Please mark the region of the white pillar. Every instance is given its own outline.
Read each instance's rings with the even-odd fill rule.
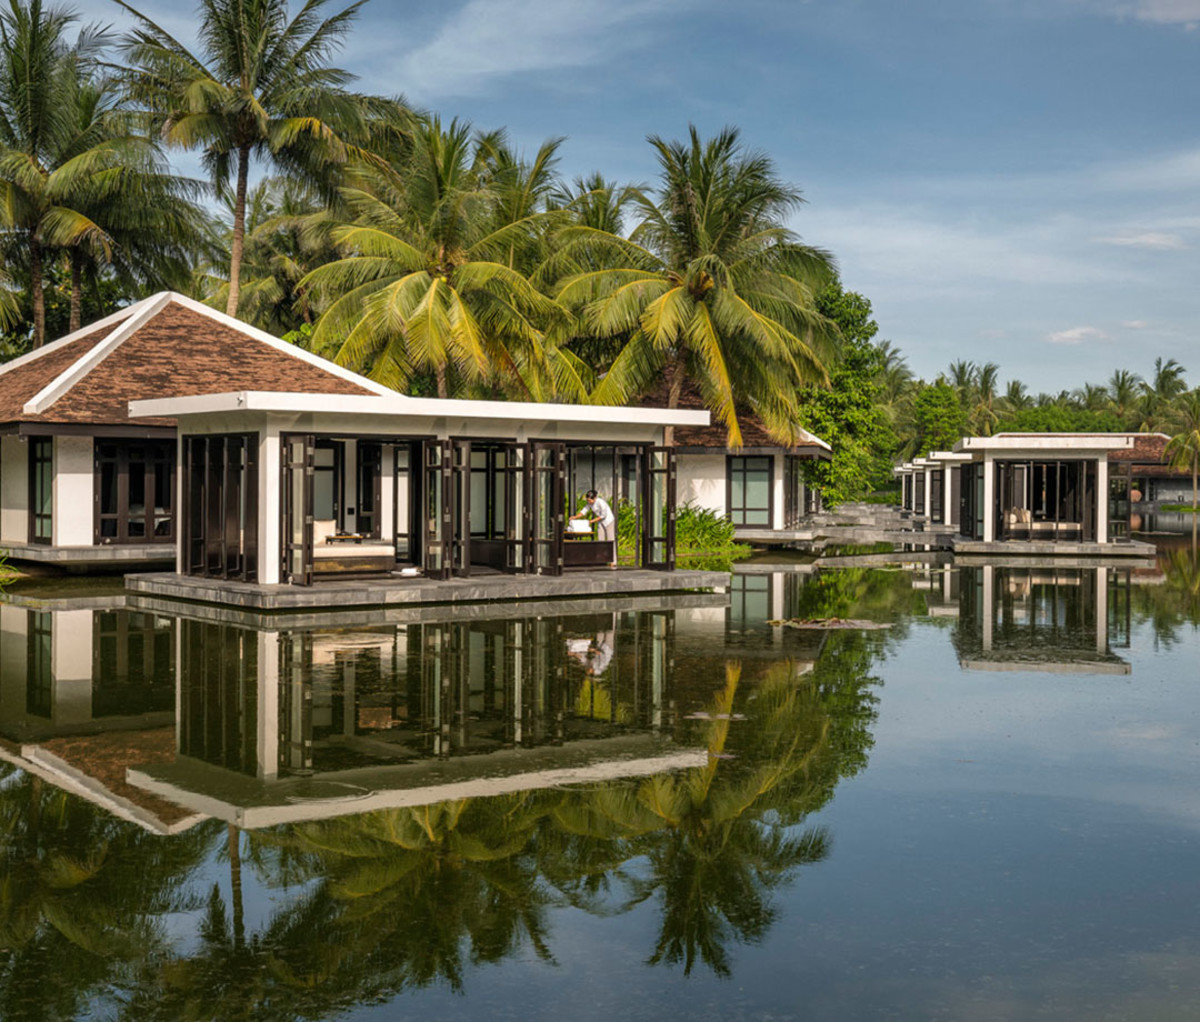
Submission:
[[[982,540],[992,542],[995,538],[994,503],[995,477],[994,460],[990,452],[985,452],[982,465],[983,477],[983,533]]]
[[[281,546],[280,524],[281,514],[280,500],[281,466],[280,434],[278,426],[268,424],[259,432],[258,559],[257,572],[258,582],[265,584],[277,584],[280,580]]]
[[[1096,540],[1100,543],[1107,543],[1109,539],[1108,534],[1108,498],[1109,492],[1108,469],[1108,462],[1106,457],[1099,457],[1097,461],[1096,484]]]
[[[29,539],[28,477],[29,455],[28,443],[23,437],[12,435],[0,437],[0,542],[26,544]]]
[[[952,505],[951,497],[952,493],[952,475],[955,469],[952,463],[945,463],[943,467],[943,523],[947,525],[958,525],[958,507]]]
[[[922,484],[924,488],[924,514],[926,518],[932,519],[932,505],[931,501],[932,485],[932,467],[927,467],[922,470]]]
[[[1096,597],[1095,602],[1097,619],[1096,624],[1096,649],[1098,653],[1104,654],[1108,652],[1107,626],[1108,608],[1108,594],[1107,590],[1108,574],[1108,568],[1100,567],[1095,570]]]

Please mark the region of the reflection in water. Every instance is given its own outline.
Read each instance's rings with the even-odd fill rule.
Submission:
[[[830,799],[838,779],[865,764],[874,710],[870,664],[884,640],[879,636],[814,634],[768,626],[781,606],[812,608],[798,575],[730,610],[700,607],[273,632],[124,608],[0,606],[4,661],[0,666],[0,755],[20,766],[0,787],[5,864],[0,910],[3,1018],[46,1017],[32,978],[52,954],[80,957],[64,982],[60,1018],[112,990],[112,1014],[126,1018],[257,1018],[269,1002],[274,1017],[319,1017],[434,981],[462,987],[468,968],[529,948],[545,961],[555,960],[550,911],[568,905],[601,917],[655,905],[658,935],[646,938],[645,961],[730,974],[732,946],[762,940],[778,914],[771,893],[829,850],[828,834],[803,822]],[[247,922],[243,872],[249,866],[257,883],[276,888],[272,911],[257,923]],[[772,657],[746,676],[726,651],[756,652],[750,634],[758,634]],[[194,921],[184,940],[161,924],[172,911]],[[203,821],[212,815],[253,828],[249,833]],[[676,665],[677,626],[688,638]]]
[[[986,566],[960,568],[960,610],[955,642],[961,665],[974,670],[1025,670],[1128,674],[1131,666],[1112,650],[1128,647],[1130,638],[1131,586],[1129,569],[1091,568],[1017,568]]]

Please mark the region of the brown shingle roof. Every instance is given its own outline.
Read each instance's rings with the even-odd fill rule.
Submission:
[[[103,336],[81,338],[0,376],[0,421],[115,425],[129,423],[128,403],[133,400],[242,391],[371,395],[368,389],[173,300],[125,338],[49,406],[36,415],[22,412],[23,404],[103,340]],[[137,419],[138,425],[173,425],[173,419]]]
[[[117,324],[93,331],[66,343],[51,347],[29,360],[0,373],[0,422],[21,421],[28,417],[21,411],[24,405],[76,361],[83,357],[121,325]]]
[[[1134,443],[1132,449],[1113,451],[1109,453],[1108,460],[1112,462],[1129,462],[1137,464],[1161,464],[1165,458],[1165,449],[1170,439],[1166,435],[1159,433],[1141,433],[1131,435]]]

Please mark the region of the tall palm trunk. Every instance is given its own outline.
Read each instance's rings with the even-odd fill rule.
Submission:
[[[448,398],[447,377],[447,370],[445,362],[437,364],[436,373],[437,396],[440,398]]]
[[[69,333],[73,333],[81,328],[82,285],[82,260],[78,249],[72,249],[70,255],[71,289],[70,298]]]
[[[678,353],[677,352],[668,357],[665,373],[668,381],[668,409],[673,410],[677,409],[681,395],[684,375],[681,367]],[[664,446],[670,447],[674,445],[674,426],[665,426],[664,431]]]
[[[29,244],[30,260],[30,283],[33,317],[33,348],[40,348],[45,342],[45,300],[43,286],[43,254],[41,246],[36,236],[31,235]]]
[[[240,294],[240,267],[244,249],[245,215],[250,147],[242,144],[238,149],[238,161],[230,271],[229,292],[226,313],[231,316],[237,316]]]

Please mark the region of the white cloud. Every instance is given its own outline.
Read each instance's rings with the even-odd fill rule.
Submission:
[[[1080,326],[1050,333],[1045,338],[1047,343],[1062,345],[1077,345],[1090,340],[1100,340],[1106,338],[1106,334],[1098,328],[1090,326]]]
[[[1150,324],[1144,320],[1129,320],[1127,321],[1122,321],[1121,326],[1128,329],[1137,330],[1146,329]]]
[[[541,0],[537,4],[524,0],[471,0],[444,23],[428,43],[400,58],[399,78],[413,94],[442,96],[475,94],[496,76],[585,66],[601,62],[606,56],[628,48],[636,36],[631,25],[648,19],[669,7],[669,0],[608,0],[600,5],[579,0]]]
[[[1072,0],[1088,9],[1105,16],[1126,20],[1130,19],[1153,24],[1182,25],[1190,30],[1200,23],[1200,0]]]
[[[1153,231],[1142,231],[1095,238],[1098,243],[1111,245],[1163,251],[1183,249],[1187,247],[1182,237],[1176,234]]]

